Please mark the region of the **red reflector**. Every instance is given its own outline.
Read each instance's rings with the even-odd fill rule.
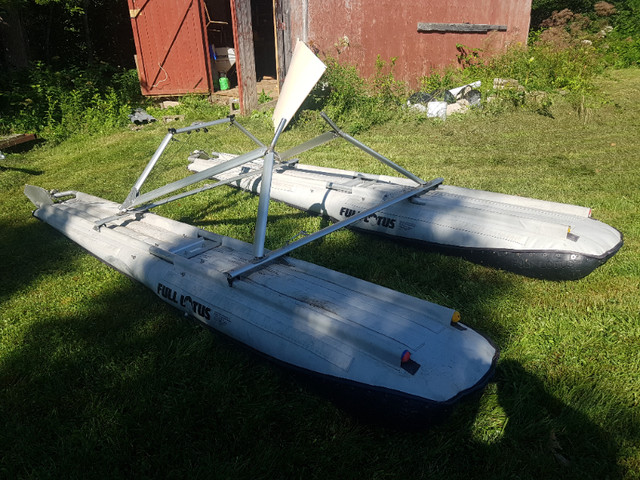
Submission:
[[[411,357],[411,353],[407,350],[404,350],[401,356],[401,363],[405,363],[410,361]]]

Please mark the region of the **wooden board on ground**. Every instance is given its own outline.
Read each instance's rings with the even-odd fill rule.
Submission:
[[[11,134],[13,135],[4,136],[0,137],[0,150],[2,149],[9,148],[16,145],[36,140],[37,136],[34,134]]]

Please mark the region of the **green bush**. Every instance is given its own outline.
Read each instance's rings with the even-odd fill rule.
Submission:
[[[341,65],[337,60],[329,58],[326,61],[327,68],[323,76],[311,93],[309,99],[308,106],[315,109],[325,109],[330,116],[338,118],[369,101],[364,80],[359,75],[355,67],[348,65]]]
[[[429,93],[443,91],[455,87],[456,81],[460,76],[461,71],[456,72],[452,69],[447,69],[443,72],[435,72],[427,76],[420,77],[420,90]]]
[[[612,21],[613,25],[620,36],[626,37],[631,36],[640,36],[640,0],[628,0],[624,2],[616,2],[617,9],[615,15],[613,15]]]
[[[608,64],[618,68],[624,68],[640,66],[640,0],[630,0],[616,4],[617,9],[615,13],[611,18],[613,29],[603,40],[603,49]]]
[[[379,54],[376,61],[376,71],[371,82],[372,94],[377,98],[378,102],[388,106],[401,104],[407,95],[407,86],[404,82],[396,80],[393,71],[398,57],[392,57],[387,63]]]
[[[489,65],[493,76],[515,78],[528,90],[534,90],[551,91],[560,89],[583,92],[589,91],[592,87],[592,81],[596,75],[602,72],[603,67],[599,53],[591,45],[582,45],[564,49],[558,49],[554,46],[546,43],[537,43],[533,46],[528,48],[512,48],[505,54],[491,60]]]
[[[550,16],[536,25],[541,28],[532,33],[531,38],[536,42],[541,41],[560,47],[565,50],[579,48],[585,43],[589,43],[600,56],[600,62],[605,66],[612,66],[618,68],[624,68],[640,65],[640,0],[625,0],[613,3],[602,1],[582,3],[575,6],[580,8],[575,11],[571,5],[564,5],[569,8],[560,9],[550,12]]]
[[[49,140],[58,141],[77,133],[91,134],[104,132],[115,127],[124,125],[129,122],[127,115],[133,106],[142,102],[136,70],[118,70],[106,64],[99,64],[85,69],[76,67],[57,70],[40,62],[35,62],[29,69],[5,75],[0,81],[0,109],[3,113],[0,123],[0,129],[3,133],[16,132],[38,133]]]
[[[341,64],[335,59],[331,58],[325,59],[327,67],[324,75],[312,91],[302,108],[316,111],[324,111],[333,119],[338,122],[345,131],[355,134],[402,114],[401,104],[405,101],[407,90],[405,83],[396,80],[393,73],[395,58],[387,62],[378,57],[376,64],[376,72],[372,78],[367,80],[360,77],[355,66]],[[302,118],[315,120],[318,115],[311,113],[303,113]]]

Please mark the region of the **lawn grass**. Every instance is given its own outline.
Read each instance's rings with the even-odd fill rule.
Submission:
[[[491,337],[502,352],[496,375],[483,395],[460,405],[446,422],[427,431],[404,432],[360,422],[267,362],[183,317],[146,289],[100,263],[58,233],[30,216],[32,206],[21,192],[25,183],[62,190],[75,189],[121,202],[165,133],[161,125],[99,137],[71,139],[54,148],[43,147],[7,156],[0,172],[0,318],[0,478],[119,478],[124,477],[293,478],[640,478],[640,167],[640,70],[623,70],[600,80],[602,106],[581,115],[559,98],[551,108],[553,118],[522,109],[495,115],[476,113],[442,122],[416,118],[379,126],[357,135],[359,139],[423,178],[445,177],[445,183],[590,206],[594,217],[623,231],[626,244],[614,258],[582,280],[567,283],[534,280],[349,231],[340,231],[295,253],[297,257],[460,310],[464,322]],[[157,209],[159,213],[251,242],[257,197],[224,188]],[[273,202],[266,247],[276,247],[301,230],[317,230],[324,221]],[[315,164],[389,174],[389,170],[345,144],[336,142],[302,157]],[[194,134],[186,143],[172,145],[175,160],[165,166],[151,184],[185,175],[186,151],[200,147],[243,150],[248,147],[230,129],[222,135],[208,135],[212,145],[198,145],[202,138]],[[269,122],[262,115],[240,121],[265,141],[270,137]],[[312,136],[312,126],[295,127],[282,136],[281,149]]]

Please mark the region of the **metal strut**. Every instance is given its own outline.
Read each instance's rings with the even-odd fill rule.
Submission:
[[[279,154],[275,150],[279,138],[287,123],[286,119],[282,118],[268,147],[238,123],[233,115],[215,121],[197,124],[178,129],[170,129],[137,180],[120,208],[120,214],[96,221],[94,228],[98,229],[103,225],[130,215],[140,214],[160,205],[249,177],[262,175],[259,201],[254,238],[254,261],[226,273],[230,285],[238,278],[256,270],[302,246],[368,217],[383,209],[402,201],[422,194],[437,187],[444,181],[441,177],[427,182],[418,177],[339,129],[333,121],[323,112],[321,116],[333,129]],[[397,196],[297,240],[278,249],[265,254],[264,243],[265,243],[273,170],[278,167],[291,165],[297,161],[297,155],[338,138],[339,136],[416,183],[415,187]],[[175,134],[207,129],[207,127],[228,123],[237,128],[258,145],[256,149],[184,178],[162,186],[144,194],[140,194],[140,189],[172,139]],[[262,169],[237,175],[233,177],[158,200],[157,199],[188,186],[207,179],[260,158],[264,159]]]
[[[264,245],[270,200],[271,184],[275,158],[274,150],[278,140],[287,123],[286,119],[282,118],[263,160],[262,179],[254,239],[254,257],[259,258],[264,257]]]
[[[379,211],[406,199],[426,192],[435,188],[441,184],[444,180],[443,178],[438,178],[416,187],[408,191],[382,203],[346,219],[331,225],[284,246],[277,250],[272,251],[260,258],[256,258],[253,262],[227,272],[227,279],[230,285],[238,278],[254,271],[300,247],[365,218],[370,216]]]
[[[352,137],[339,129],[335,123],[323,112],[321,112],[322,118],[326,121],[336,134],[365,152],[403,175],[421,185],[428,183],[419,177],[390,160],[361,142]]]
[[[212,126],[231,122],[234,119],[230,116],[225,118],[192,126],[176,129],[171,128],[166,135],[132,188],[127,197],[120,207],[120,211],[125,211],[131,207],[145,202],[140,202],[138,198],[141,188],[162,154],[175,134],[183,133],[206,128]]]

